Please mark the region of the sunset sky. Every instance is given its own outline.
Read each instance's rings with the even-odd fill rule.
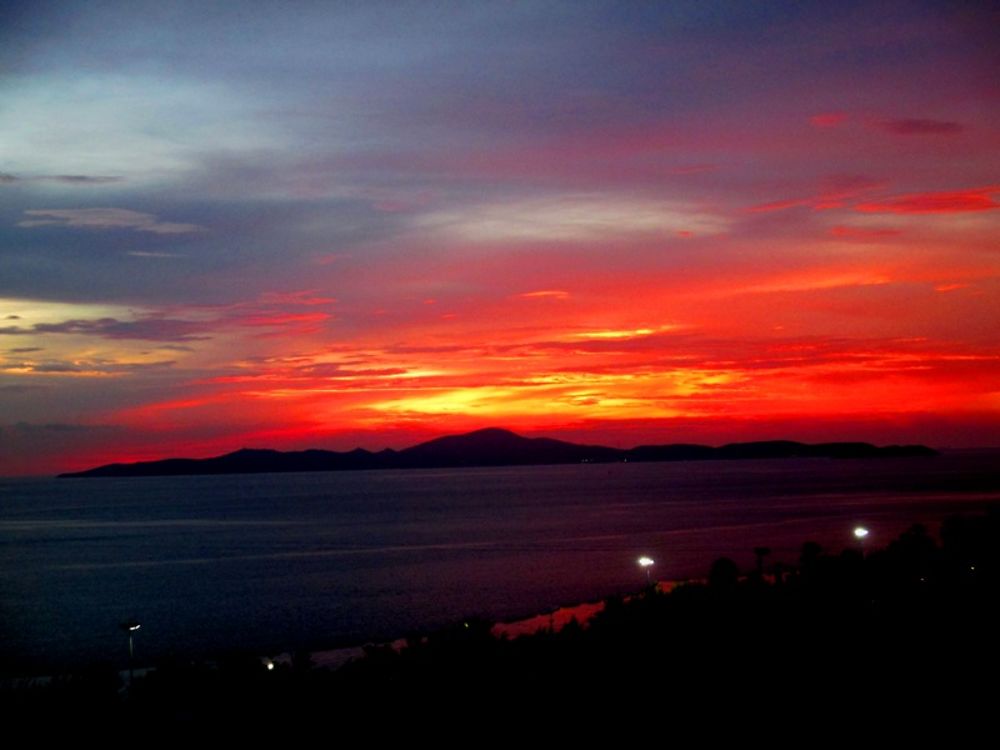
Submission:
[[[369,3],[32,2],[0,4],[0,474],[50,473],[119,460],[215,455],[243,447],[381,449],[484,426],[618,446],[776,438],[928,443],[939,447],[1000,445],[1000,19],[987,2],[680,2]]]

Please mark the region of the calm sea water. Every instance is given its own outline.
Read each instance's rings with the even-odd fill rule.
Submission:
[[[510,619],[641,587],[646,579],[634,560],[643,553],[656,559],[655,577],[669,579],[704,575],[713,559],[726,554],[749,569],[754,546],[770,546],[773,560],[796,561],[802,542],[815,539],[833,552],[853,543],[849,532],[857,522],[872,529],[871,545],[881,544],[918,521],[935,531],[948,513],[977,511],[1000,499],[1000,455],[983,453],[946,455],[937,458],[864,461],[797,460],[601,465],[90,480],[0,480],[0,670],[10,673],[51,670],[101,660],[123,663],[127,647],[117,624],[133,617],[143,624],[136,641],[136,662],[145,663],[167,656],[199,656],[235,647],[266,653],[300,648],[315,649],[392,638],[475,616]]]

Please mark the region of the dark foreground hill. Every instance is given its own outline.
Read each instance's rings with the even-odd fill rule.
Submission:
[[[306,651],[278,665],[255,654],[232,652],[203,663],[178,656],[131,676],[108,664],[43,682],[0,685],[8,728],[43,737],[58,731],[141,737],[173,730],[193,738],[220,731],[227,737],[276,732],[283,741],[303,735],[313,747],[317,731],[351,730],[366,738],[432,736],[436,747],[452,747],[442,736],[489,747],[482,737],[508,732],[521,739],[549,733],[576,740],[609,730],[617,748],[619,732],[668,728],[726,737],[725,747],[738,747],[749,731],[794,737],[796,746],[825,746],[819,739],[841,728],[854,734],[881,726],[894,737],[907,730],[924,733],[939,720],[953,740],[967,732],[975,742],[953,742],[957,747],[976,746],[995,720],[994,680],[1000,661],[1000,511],[993,509],[983,516],[951,517],[941,526],[940,543],[917,524],[881,550],[828,552],[806,541],[797,564],[767,563],[768,549],[758,547],[756,569],[742,572],[729,558],[716,559],[704,581],[647,589],[628,597],[611,597],[591,619],[512,638],[498,634],[488,621],[470,618],[430,634],[411,634],[404,643],[365,646],[363,656],[334,671],[313,666]]]
[[[399,469],[592,463],[782,458],[862,458],[937,455],[936,451],[922,445],[880,447],[860,442],[810,444],[788,441],[735,443],[717,447],[682,444],[641,446],[627,450],[593,445],[583,445],[547,438],[525,438],[507,430],[489,428],[464,434],[439,438],[399,451],[388,449],[378,452],[371,452],[360,448],[347,452],[312,450],[290,452],[245,449],[221,456],[205,459],[178,458],[127,464],[115,463],[80,472],[60,474],[60,477],[121,477],[295,472],[380,469]]]

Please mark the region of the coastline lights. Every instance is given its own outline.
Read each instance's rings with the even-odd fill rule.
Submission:
[[[647,583],[651,583],[650,568],[656,563],[653,559],[647,556],[640,556],[637,561],[638,565],[645,570],[647,581]]]

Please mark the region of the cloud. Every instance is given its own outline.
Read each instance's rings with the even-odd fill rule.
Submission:
[[[318,331],[322,323],[333,319],[333,315],[319,308],[335,303],[334,298],[321,295],[314,289],[286,292],[264,292],[253,302],[230,305],[201,305],[191,309],[192,317],[172,317],[168,311],[148,311],[137,313],[121,308],[105,308],[99,314],[82,315],[72,306],[60,304],[58,311],[49,310],[42,322],[0,326],[0,336],[32,336],[55,334],[90,336],[114,340],[136,340],[162,342],[158,349],[170,348],[181,351],[191,351],[184,343],[208,340],[220,330],[245,329],[281,329],[281,336],[291,331],[302,333]],[[66,309],[74,311],[67,315]]]
[[[53,374],[91,372],[96,368],[82,362],[76,362],[54,361],[55,362],[30,363],[21,363],[3,367],[6,369],[27,370],[31,372]]]
[[[879,228],[867,228],[851,226],[838,225],[830,228],[829,233],[830,235],[839,239],[865,241],[883,239],[890,237],[900,236],[903,232],[897,229]]]
[[[271,291],[262,293],[259,298],[261,304],[282,305],[286,304],[308,306],[327,305],[335,303],[337,299],[321,294],[316,288],[285,292]]]
[[[104,359],[75,359],[74,360],[10,361],[0,363],[0,373],[31,375],[30,374],[88,376],[103,376],[129,374],[144,371],[169,369],[177,363],[173,360],[164,360],[152,362],[122,362]]]
[[[0,328],[0,335],[74,334],[79,335],[91,335],[109,339],[131,339],[169,342],[202,340],[209,337],[201,335],[209,329],[205,323],[164,317],[149,317],[131,321],[123,321],[113,318],[103,318],[90,320],[82,319],[68,320],[56,323],[38,323],[29,328],[10,326]]]
[[[896,135],[955,135],[963,131],[964,127],[960,123],[954,122],[929,119],[893,119],[874,122],[873,126],[888,133]]]
[[[570,297],[570,293],[562,290],[540,290],[536,291],[523,293],[517,296],[521,298],[530,299],[546,298],[564,300]]]
[[[9,432],[27,434],[50,433],[85,433],[106,432],[118,430],[118,427],[111,425],[95,425],[64,423],[30,423],[23,421],[0,427],[0,432]]]
[[[606,339],[610,340],[623,339],[629,339],[644,336],[648,336],[657,333],[657,329],[649,328],[639,328],[635,329],[613,330],[602,330],[581,332],[574,334],[578,337],[586,339]],[[659,330],[668,330],[670,326],[661,326]]]
[[[840,112],[832,112],[830,113],[822,113],[814,115],[809,118],[810,124],[814,127],[824,129],[837,127],[848,119],[848,114]]]
[[[19,176],[8,173],[0,173],[0,184],[9,184],[17,182],[54,182],[72,185],[101,185],[121,182],[124,178],[118,176],[71,174],[47,175]]]
[[[56,226],[92,229],[127,229],[158,234],[179,234],[203,231],[204,227],[193,224],[169,222],[160,222],[156,215],[118,208],[88,208],[86,209],[51,209],[25,210],[24,214],[31,217],[39,217],[24,220],[18,223],[20,227]]]
[[[121,182],[124,178],[116,176],[67,175],[56,175],[52,176],[46,176],[39,179],[50,180],[70,184],[107,184]]]
[[[258,314],[248,315],[238,320],[239,324],[252,327],[263,327],[316,324],[327,320],[333,317],[328,313],[321,312],[303,313],[273,312],[262,312]]]
[[[882,201],[866,203],[856,206],[856,210],[867,213],[924,214],[961,213],[989,210],[1000,208],[1000,204],[991,197],[1000,192],[1000,185],[959,191],[917,193],[904,195]]]
[[[790,208],[811,205],[813,199],[791,199],[775,201],[756,205],[749,208],[748,210],[755,213],[763,213],[784,210]]]
[[[797,198],[775,201],[750,207],[750,211],[756,213],[777,211],[795,207],[809,207],[815,210],[825,210],[842,207],[847,202],[859,197],[864,193],[884,187],[885,183],[863,175],[841,174],[828,176],[822,181],[816,194],[805,198]]]
[[[728,229],[728,222],[724,217],[687,204],[645,198],[591,194],[569,194],[549,196],[536,199],[485,203],[428,213],[416,221],[418,226],[446,233],[466,241],[502,242],[507,241],[575,241],[619,237],[626,234],[649,234],[660,235],[683,230],[714,234]]]

